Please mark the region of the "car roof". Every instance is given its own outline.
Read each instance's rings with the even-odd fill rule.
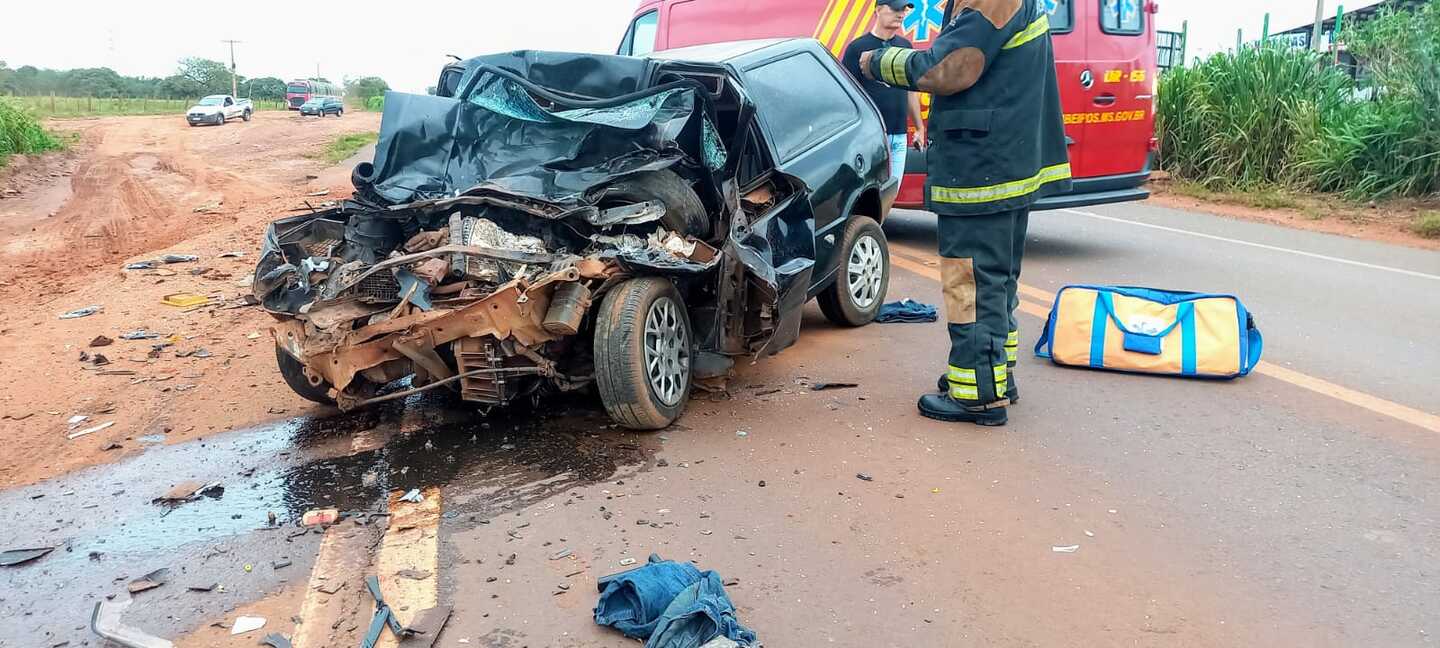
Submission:
[[[801,43],[811,39],[787,38],[772,38],[714,43],[657,51],[647,55],[647,58],[665,61],[709,63],[726,63],[749,57],[763,50]],[[783,47],[787,50],[795,47]]]

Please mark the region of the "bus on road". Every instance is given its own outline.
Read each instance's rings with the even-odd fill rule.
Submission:
[[[292,80],[286,83],[286,108],[290,110],[299,110],[301,106],[313,98],[330,96],[339,97],[339,87],[328,82],[304,79],[306,80]]]

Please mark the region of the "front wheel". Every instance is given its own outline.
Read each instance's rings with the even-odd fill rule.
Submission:
[[[306,371],[304,365],[298,360],[277,346],[276,351],[277,364],[280,372],[286,383],[295,393],[303,398],[319,404],[334,405],[335,401],[330,395],[331,385],[321,377]]]
[[[840,266],[835,282],[818,296],[817,300],[823,313],[830,321],[843,326],[859,327],[870,323],[878,314],[887,292],[890,267],[887,241],[879,223],[867,216],[855,216],[847,223],[838,251]]]
[[[226,123],[226,119],[223,113],[218,115],[217,126],[222,126]]]
[[[623,282],[607,293],[597,314],[594,338],[594,359],[597,389],[609,416],[624,427],[640,430],[659,430],[673,423],[683,412],[692,387],[693,332],[684,303],[673,283],[664,278],[646,277]]]
[[[251,111],[247,110],[243,112],[242,117],[243,121],[248,122],[251,120],[252,115]]]

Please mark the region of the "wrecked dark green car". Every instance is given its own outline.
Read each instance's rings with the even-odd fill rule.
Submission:
[[[877,314],[888,285],[889,259],[881,224],[900,182],[889,176],[883,125],[870,101],[815,41],[791,40],[720,44],[636,58],[525,51],[475,58],[457,65],[444,97],[388,93],[375,160],[354,169],[355,196],[337,207],[275,221],[267,232],[254,286],[255,295],[280,322],[274,329],[280,373],[300,396],[348,409],[441,388],[484,407],[594,386],[613,420],[635,429],[661,429],[680,416],[696,379],[727,376],[733,356],[773,354],[795,343],[805,303],[815,297],[827,317],[843,326],[864,326]]]

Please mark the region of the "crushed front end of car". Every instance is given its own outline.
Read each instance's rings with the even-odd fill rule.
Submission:
[[[354,170],[355,196],[333,208],[278,220],[266,231],[253,293],[279,322],[273,329],[280,372],[298,395],[349,409],[433,389],[448,389],[476,405],[495,406],[550,391],[571,391],[596,385],[610,415],[631,428],[662,428],[680,415],[702,358],[781,349],[793,340],[810,273],[804,258],[777,260],[768,235],[813,237],[813,224],[770,222],[735,192],[734,162],[707,90],[684,78],[643,86],[650,63],[637,59],[537,53],[514,53],[473,59],[457,98],[388,93],[375,160]],[[572,89],[608,77],[609,96],[581,96]],[[573,91],[539,85],[530,75]]]

